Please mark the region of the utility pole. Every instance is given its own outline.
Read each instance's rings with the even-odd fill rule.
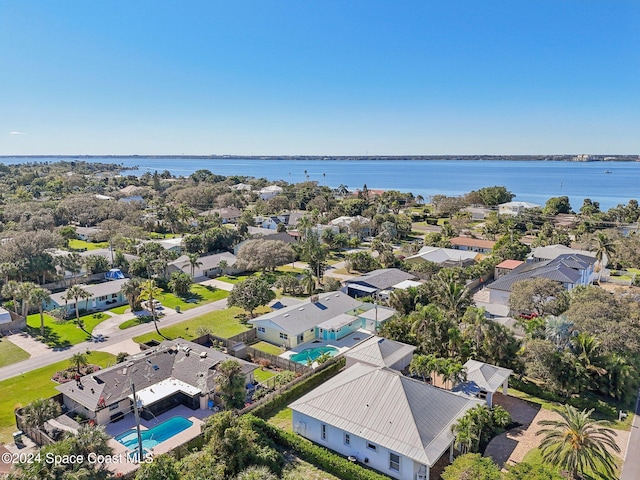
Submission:
[[[134,413],[136,424],[137,435],[139,452],[139,464],[144,460],[142,439],[141,438],[140,421],[138,407],[138,402],[134,383],[131,380],[131,388],[133,397],[134,409]]]

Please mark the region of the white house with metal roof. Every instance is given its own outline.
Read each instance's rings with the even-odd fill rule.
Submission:
[[[128,279],[118,279],[90,285],[78,285],[90,295],[87,299],[79,299],[79,309],[83,309],[97,311],[108,309],[116,306],[123,305],[127,302],[121,291],[122,285],[128,281]],[[50,301],[45,302],[44,306],[44,310],[50,310],[60,307],[67,309],[67,314],[71,314],[75,311],[76,303],[74,299],[64,300],[67,290],[50,295]]]
[[[444,267],[454,267],[459,266],[464,267],[472,265],[479,261],[482,257],[479,253],[471,251],[461,250],[430,246],[423,246],[417,254],[410,256],[405,259],[406,263],[411,264],[416,264],[428,261]]]
[[[352,333],[362,328],[374,333],[381,322],[395,314],[395,310],[359,301],[342,292],[331,292],[313,296],[301,303],[267,313],[249,321],[256,329],[258,338],[275,345],[291,348],[315,339],[321,339],[326,341],[339,340]]]
[[[391,477],[402,480],[429,480],[431,467],[448,451],[451,458],[455,438],[451,426],[470,409],[485,402],[468,396],[453,393],[404,376],[400,372],[387,368],[359,363],[342,372],[291,404],[294,431],[312,441],[358,461]]]

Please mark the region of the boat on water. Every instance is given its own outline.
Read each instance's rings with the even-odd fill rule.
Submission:
[[[610,170],[605,170],[604,173],[606,174],[610,174],[613,172]]]

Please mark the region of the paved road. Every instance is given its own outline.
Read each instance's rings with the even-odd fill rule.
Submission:
[[[0,380],[2,380],[23,374],[32,370],[49,365],[56,362],[70,358],[73,354],[86,351],[87,349],[94,350],[101,350],[109,345],[113,345],[127,339],[156,330],[152,321],[151,323],[139,325],[125,330],[120,330],[110,335],[105,342],[98,343],[84,342],[65,349],[51,350],[48,354],[32,358],[0,368]],[[212,311],[225,309],[227,304],[226,298],[221,300],[191,309],[179,314],[175,313],[167,315],[159,320],[158,325],[160,329],[193,318]]]
[[[637,400],[634,418],[632,424],[631,430],[621,476],[619,480],[636,480],[640,479],[640,392]]]

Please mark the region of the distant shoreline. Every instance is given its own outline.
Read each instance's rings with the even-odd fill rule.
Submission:
[[[135,158],[144,159],[195,159],[210,160],[214,159],[235,160],[285,160],[318,161],[328,160],[335,161],[414,161],[467,161],[471,160],[486,161],[553,161],[582,163],[597,162],[633,162],[640,161],[640,155],[622,155],[608,154],[606,155],[592,155],[587,159],[577,159],[578,155],[425,155],[389,156],[333,156],[311,155],[286,155],[274,156],[238,155],[0,155],[0,160],[9,158],[30,159],[127,159]]]

